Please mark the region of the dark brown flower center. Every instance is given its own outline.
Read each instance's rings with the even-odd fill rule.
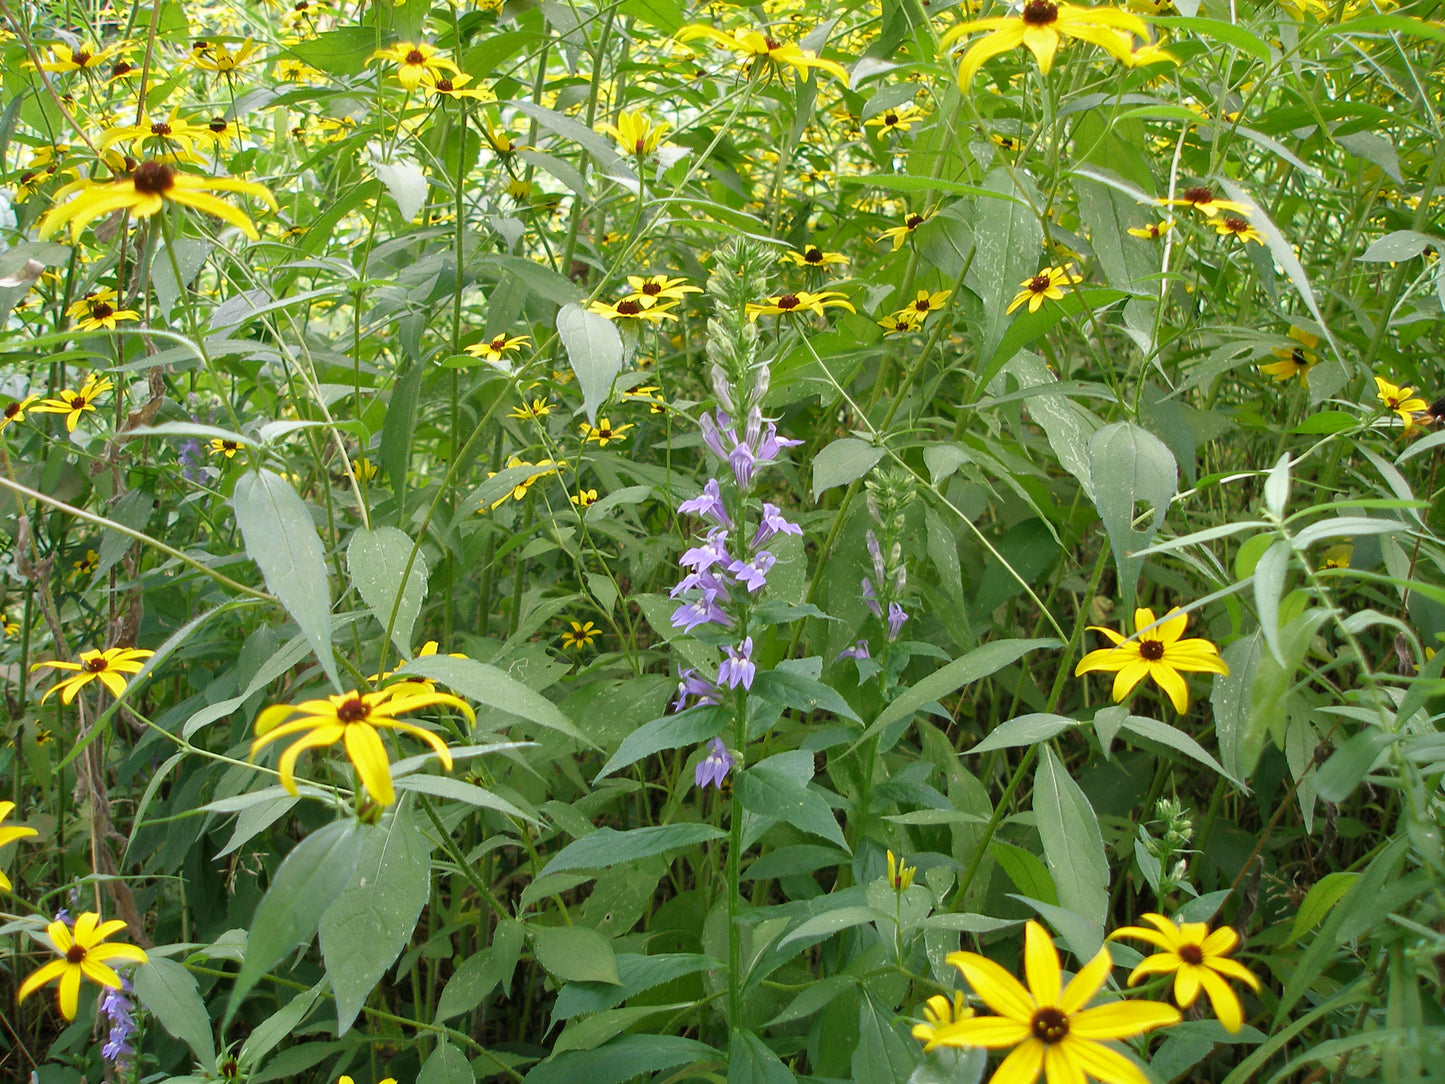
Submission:
[[[1186,963],[1197,966],[1203,963],[1204,955],[1201,946],[1194,944],[1184,944],[1177,949],[1177,956]]]
[[[897,113],[889,112],[884,115],[885,126],[892,126],[897,124],[899,118]]]
[[[358,696],[353,696],[337,708],[336,714],[339,721],[346,724],[362,722],[366,720],[370,712],[370,707]]]
[[[635,316],[641,313],[642,307],[639,302],[632,300],[625,300],[618,303],[616,309],[619,315],[628,316]]]
[[[659,283],[653,282],[648,282],[643,285],[640,292],[648,296],[657,297],[662,291],[662,287]]]
[[[914,230],[924,222],[924,216],[917,214],[911,214],[906,217],[905,222],[905,227],[909,230]]]
[[[1190,204],[1199,205],[1213,203],[1214,197],[1211,189],[1206,186],[1198,186],[1185,189],[1182,198]]]
[[[598,436],[603,439],[610,439],[613,432],[610,425],[605,424],[598,427],[596,431]]]
[[[151,129],[151,135],[164,137],[172,135],[172,130],[169,124],[163,121],[152,124]]]
[[[769,37],[764,39],[767,50],[771,52],[781,48],[781,43]]]
[[[1246,231],[1250,228],[1248,222],[1243,219],[1235,217],[1228,217],[1224,220],[1224,224],[1229,231],[1236,233],[1242,233]]]
[[[117,78],[121,77],[134,70],[134,66],[126,61],[120,61],[115,64],[112,69],[112,77]]]
[[[1022,15],[1023,22],[1030,26],[1047,26],[1052,24],[1057,20],[1058,6],[1050,0],[1030,0],[1023,8]]]
[[[823,253],[816,247],[808,247],[804,253],[804,258],[807,263],[812,264],[820,264],[823,260]]]
[[[1067,1036],[1069,1029],[1067,1016],[1057,1008],[1047,1006],[1037,1009],[1032,1015],[1030,1026],[1033,1036],[1047,1044],[1059,1043]]]
[[[20,415],[21,409],[21,403],[18,401],[8,404],[4,409],[4,416],[8,419],[13,419]]]
[[[914,306],[915,310],[919,312],[927,312],[930,308],[930,300],[927,298],[920,298],[915,301]]]
[[[228,125],[227,121],[223,118],[218,117],[212,119],[209,123],[208,127],[213,133],[220,134],[226,132]]]
[[[1296,347],[1291,351],[1290,361],[1297,367],[1302,368],[1307,367],[1308,363],[1304,349],[1301,347]]]
[[[115,311],[112,306],[104,302],[92,302],[90,306],[90,314],[93,319],[104,320],[109,318],[114,315]]]
[[[174,186],[174,168],[166,164],[153,161],[146,161],[135,168],[132,180],[136,191],[145,195],[162,196]]]
[[[426,58],[420,50],[414,49],[406,53],[405,63],[409,65],[425,65]]]
[[[70,409],[74,411],[83,409],[89,404],[87,399],[83,394],[75,393],[71,400]],[[105,668],[104,662],[94,669],[100,670]],[[87,668],[91,668],[91,664],[87,664]]]
[[[1158,661],[1163,658],[1165,651],[1164,645],[1161,641],[1153,639],[1141,639],[1139,646],[1140,654],[1145,659],[1151,661]]]
[[[86,661],[82,664],[85,671],[92,674],[104,672],[107,668],[107,660],[103,657],[97,657]]]
[[[504,335],[499,335],[491,341],[490,346],[491,350],[499,352],[505,350],[506,340]]]
[[[1033,277],[1030,281],[1027,288],[1031,293],[1044,293],[1050,288],[1050,277],[1044,274],[1040,274]]]
[[[72,54],[72,61],[79,67],[85,67],[94,56],[88,51],[84,50],[78,50]]]
[[[435,85],[436,90],[443,93],[451,93],[455,88],[453,82],[447,78],[443,77],[436,80]]]
[[[787,294],[779,297],[777,307],[782,310],[787,311],[794,309],[800,305],[800,300],[795,294]]]
[[[86,958],[87,950],[78,944],[73,944],[66,950],[66,960],[69,965],[80,965]]]

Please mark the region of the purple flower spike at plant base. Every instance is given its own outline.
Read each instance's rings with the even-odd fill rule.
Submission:
[[[718,592],[706,589],[698,600],[682,605],[673,613],[671,624],[687,633],[702,624],[714,623],[729,627],[734,624],[733,620],[716,602]]]
[[[846,658],[860,660],[871,659],[868,639],[859,639],[852,648],[846,648],[839,653],[834,661],[840,661]]]
[[[737,648],[729,646],[723,648],[728,657],[719,665],[718,676],[718,683],[735,689],[740,685],[750,690],[756,673],[756,667],[751,657],[753,649],[753,637],[747,636]]]
[[[910,617],[897,602],[891,602],[888,608],[887,624],[889,640],[895,640],[898,636],[902,626]]]
[[[707,756],[695,767],[695,784],[704,789],[710,785],[720,787],[733,765],[734,761],[719,738],[712,738],[709,743]]]
[[[737,577],[738,581],[746,586],[749,593],[754,593],[766,585],[766,574],[777,561],[771,552],[763,550],[755,554],[752,562],[735,561],[729,565],[727,570]]]
[[[801,536],[802,528],[783,517],[778,506],[764,501],[762,508],[762,520],[752,541],[754,549],[777,534],[789,534]]]
[[[710,478],[705,485],[703,491],[698,497],[682,502],[678,508],[679,514],[691,514],[704,516],[724,527],[731,527],[731,521],[721,495],[719,484],[716,478]]]

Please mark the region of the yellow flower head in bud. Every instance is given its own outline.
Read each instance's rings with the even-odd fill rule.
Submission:
[[[905,892],[911,887],[916,873],[916,868],[905,865],[897,859],[891,849],[887,851],[888,880],[890,887],[897,892]]]

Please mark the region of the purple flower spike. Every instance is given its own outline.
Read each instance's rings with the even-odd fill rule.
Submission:
[[[712,738],[709,743],[707,756],[695,768],[695,784],[704,789],[710,785],[720,787],[735,762],[719,738]]]
[[[767,573],[776,562],[775,556],[770,551],[759,551],[750,564],[737,559],[728,566],[727,571],[736,576],[739,582],[745,584],[749,593],[753,593],[765,586]]]
[[[898,602],[890,602],[888,609],[887,625],[889,641],[895,640],[899,634],[903,624],[910,618]]]
[[[729,627],[733,625],[733,619],[717,605],[717,591],[705,590],[697,601],[679,606],[672,616],[671,624],[685,632],[689,632],[701,624],[714,623]]]
[[[731,447],[737,445],[737,438],[729,416],[720,409],[711,414],[705,413],[699,418],[699,427],[705,444],[721,459],[727,461]]]
[[[731,527],[731,521],[722,498],[718,481],[714,478],[709,478],[701,494],[697,497],[683,502],[678,508],[679,514],[692,514],[704,516],[725,527]]]
[[[764,501],[762,508],[762,519],[751,545],[755,548],[775,535],[781,533],[801,536],[802,532],[801,527],[783,517],[778,506]]]
[[[871,580],[867,577],[863,577],[861,581],[861,590],[863,599],[874,616],[881,619],[882,613],[878,604]]]
[[[738,443],[732,450],[728,457],[729,464],[733,471],[736,482],[740,490],[747,491],[750,487],[752,478],[759,460],[752,448],[746,443]]]
[[[696,706],[718,704],[719,687],[700,675],[696,669],[688,668],[680,670],[677,691],[677,698],[672,705],[674,712],[682,711],[688,706],[687,701],[689,697],[697,697]]]
[[[118,1070],[124,1073],[137,1053],[130,1041],[137,1029],[132,1016],[134,1005],[126,996],[132,989],[129,979],[122,977],[120,989],[107,987],[101,995],[100,1011],[110,1025],[108,1040],[102,1047],[102,1056]]]
[[[724,527],[716,527],[708,532],[702,545],[689,548],[679,559],[679,565],[699,573],[718,565],[725,567],[733,560],[726,546],[729,531]]]
[[[719,685],[725,684],[731,688],[737,688],[740,684],[746,689],[750,689],[756,673],[756,667],[751,658],[753,647],[753,639],[748,635],[737,648],[729,646],[724,648],[727,658],[719,665],[718,676]]]
[[[838,654],[835,661],[840,661],[846,658],[851,658],[859,661],[871,658],[868,639],[859,639],[852,648],[846,648]]]

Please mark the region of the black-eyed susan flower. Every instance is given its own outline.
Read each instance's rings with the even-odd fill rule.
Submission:
[[[234,52],[224,42],[208,42],[205,49],[193,51],[190,58],[192,64],[197,68],[217,74],[229,75],[245,67],[248,62],[259,53],[259,47],[253,39],[247,38]]]
[[[19,623],[8,614],[0,613],[0,632],[6,637],[13,637],[19,632],[21,627]]]
[[[1321,555],[1320,568],[1325,569],[1329,568],[1343,570],[1349,569],[1352,560],[1353,548],[1352,543],[1337,543],[1326,548]]]
[[[666,412],[668,402],[662,397],[660,386],[647,385],[637,387],[623,394],[623,400],[629,402],[646,402],[649,406],[649,412],[653,414],[661,414]]]
[[[951,999],[947,996],[940,994],[929,997],[922,1008],[922,1014],[926,1022],[914,1025],[911,1031],[912,1037],[924,1043],[924,1053],[932,1051],[938,1044],[937,1039],[939,1032],[947,1029],[950,1025],[973,1016],[973,1010],[968,1006],[963,991],[955,991]]]
[[[925,222],[932,217],[933,212],[931,209],[922,213],[909,213],[904,216],[902,225],[890,228],[884,231],[879,238],[879,243],[885,240],[891,240],[893,252],[899,250],[907,239]]]
[[[83,556],[72,563],[71,577],[75,579],[82,579],[87,578],[94,574],[99,564],[99,555],[94,549],[87,549]]]
[[[847,257],[841,253],[827,252],[814,245],[807,245],[799,252],[787,252],[781,258],[782,262],[786,262],[794,265],[819,268],[824,268],[831,265],[845,265],[849,262]]]
[[[38,831],[34,828],[19,826],[4,827],[3,823],[15,807],[15,803],[11,801],[0,801],[0,846],[6,846],[20,839],[38,836]],[[2,870],[0,873],[0,891],[10,891],[13,886]]]
[[[1085,1009],[1107,979],[1113,963],[1105,946],[1064,985],[1057,953],[1046,930],[1034,920],[1026,925],[1024,963],[1028,987],[988,957],[969,952],[950,953],[945,960],[960,970],[978,997],[998,1015],[970,1017],[935,1027],[928,1046],[1013,1048],[993,1079],[1014,1084],[1030,1084],[1046,1071],[1049,1084],[1076,1084],[1090,1075],[1109,1084],[1143,1084],[1148,1079],[1130,1059],[1104,1043],[1129,1038],[1180,1022],[1181,1014],[1173,1006],[1147,1001],[1118,1001]]]
[[[395,716],[438,705],[455,708],[475,723],[475,711],[463,700],[412,681],[403,681],[374,692],[353,691],[292,705],[271,705],[258,714],[255,726],[257,736],[251,747],[251,756],[274,741],[297,736],[280,757],[278,768],[282,785],[293,794],[297,793],[294,775],[296,759],[307,749],[326,747],[341,742],[363,786],[374,801],[386,807],[395,800],[389,760],[378,731],[384,728],[407,732],[429,745],[449,772],[453,761],[445,743],[434,733]]]
[[[522,405],[514,408],[508,413],[508,417],[519,420],[539,420],[550,413],[550,408],[547,398],[536,398],[528,402],[524,401]]]
[[[153,651],[142,649],[114,647],[103,650],[91,650],[80,653],[79,662],[59,660],[37,662],[31,666],[31,671],[44,667],[75,672],[73,676],[64,679],[43,693],[42,703],[57,691],[61,693],[62,703],[68,705],[73,701],[79,690],[92,681],[98,680],[115,696],[121,696],[128,684],[125,675],[138,673],[143,667],[144,661],[154,655]]]
[[[864,127],[877,127],[880,135],[890,132],[908,133],[914,124],[919,122],[926,117],[925,111],[913,104],[908,104],[896,109],[889,109],[874,115],[864,122]]]
[[[12,423],[23,421],[27,409],[41,397],[33,394],[27,396],[23,399],[10,402],[0,411],[0,431],[2,431]]]
[[[611,440],[620,442],[626,439],[626,431],[634,427],[631,423],[615,426],[610,423],[610,419],[604,416],[598,419],[596,426],[584,422],[579,425],[584,441],[597,443],[599,447],[605,447]]]
[[[902,310],[916,315],[920,323],[932,312],[939,311],[946,303],[952,292],[951,290],[936,291],[931,293],[925,289],[920,289],[913,301]]]
[[[1060,267],[1047,267],[1031,278],[1019,284],[1023,287],[1005,310],[1008,315],[1027,302],[1029,312],[1037,312],[1045,300],[1060,300],[1065,295],[1061,287],[1082,281],[1082,276],[1074,273],[1070,264]]]
[[[37,65],[30,61],[25,61],[25,66],[52,73],[64,73],[83,70],[87,71],[100,69],[112,58],[124,50],[126,43],[121,43],[98,49],[94,44],[86,43],[73,49],[65,42],[56,42],[50,46],[51,56],[50,61],[42,61]]]
[[[438,51],[435,46],[425,43],[416,43],[404,41],[374,52],[369,60],[385,60],[396,65],[396,76],[407,91],[416,90],[428,72],[436,74],[447,73],[454,77],[462,74],[456,64],[444,57],[437,55]]]
[[[57,920],[48,924],[46,933],[59,959],[47,963],[28,977],[19,989],[17,1000],[22,1001],[32,993],[58,978],[57,1004],[61,1014],[68,1022],[76,1018],[81,978],[85,977],[101,986],[120,990],[122,979],[107,962],[147,963],[147,954],[138,947],[122,943],[106,943],[106,939],[126,926],[125,922],[118,919],[102,922],[96,912],[84,912],[76,920],[73,932],[63,921]]]
[[[1148,39],[1148,28],[1139,16],[1108,6],[1087,7],[1051,0],[1028,0],[1018,14],[985,18],[959,24],[944,34],[939,44],[949,49],[960,39],[981,30],[990,32],[971,45],[961,59],[958,77],[959,88],[967,91],[979,67],[990,58],[1024,45],[1033,53],[1042,72],[1048,74],[1060,41],[1065,37],[1092,42],[1120,60],[1127,58],[1131,48],[1131,35]]]
[[[469,86],[474,77],[470,74],[460,73],[453,76],[429,72],[420,85],[424,92],[441,98],[456,99],[466,99],[487,102],[493,102],[497,100],[495,92],[483,85]]]
[[[596,489],[582,489],[578,492],[570,497],[570,501],[581,509],[589,507],[598,500],[598,493]]]
[[[231,178],[199,176],[181,173],[174,166],[156,161],[146,161],[137,167],[130,177],[116,182],[86,188],[66,203],[51,210],[40,223],[38,234],[45,241],[68,223],[76,240],[85,226],[95,219],[124,208],[138,217],[148,217],[162,210],[167,203],[181,204],[219,217],[235,226],[250,239],[256,240],[260,237],[247,214],[210,194],[216,190],[250,195],[262,201],[273,211],[279,209],[276,200],[263,184]]]
[[[1289,333],[1290,338],[1296,340],[1296,345],[1276,348],[1270,352],[1279,360],[1259,367],[1262,372],[1270,376],[1277,382],[1283,382],[1298,376],[1302,386],[1308,388],[1308,373],[1320,360],[1315,350],[1318,344],[1318,337],[1300,328],[1292,326]]]
[[[1184,206],[1191,207],[1207,216],[1217,216],[1220,212],[1229,211],[1246,217],[1253,213],[1254,208],[1240,202],[1217,198],[1211,186],[1199,185],[1185,188],[1177,198],[1157,200],[1160,206]]]
[[[701,288],[688,284],[685,278],[673,278],[666,275],[643,276],[627,275],[626,280],[631,290],[625,298],[638,301],[645,307],[650,307],[666,300],[681,301],[690,293],[702,293]]]
[[[613,303],[607,303],[599,300],[591,302],[588,307],[589,311],[613,321],[636,324],[649,323],[657,324],[667,320],[675,321],[679,318],[669,310],[676,306],[677,301],[657,302],[647,305],[635,297],[625,297]]]
[[[1428,406],[1425,400],[1415,395],[1415,388],[1408,386],[1397,386],[1376,375],[1377,393],[1378,400],[1401,418],[1407,431],[1414,426],[1414,413],[1426,411]]]
[[[1172,608],[1156,627],[1153,609],[1141,607],[1135,610],[1135,630],[1149,629],[1129,639],[1109,628],[1088,626],[1107,638],[1113,646],[1092,651],[1081,659],[1075,670],[1076,676],[1095,671],[1116,672],[1112,694],[1115,702],[1120,702],[1146,677],[1151,678],[1168,696],[1176,711],[1183,714],[1188,708],[1188,689],[1182,672],[1203,672],[1228,675],[1228,667],[1211,641],[1202,638],[1180,639],[1188,623],[1188,614]]]
[[[759,303],[747,303],[746,310],[749,320],[755,321],[761,315],[799,315],[811,313],[822,316],[827,308],[836,307],[843,308],[850,312],[857,312],[846,295],[840,291],[825,291],[816,292],[800,291],[770,297]]]
[[[514,483],[511,489],[498,498],[490,502],[488,510],[494,511],[509,499],[520,501],[525,498],[529,489],[540,475],[532,474]],[[521,460],[517,455],[510,455],[503,469],[511,469],[519,467],[531,467],[535,465],[530,462]],[[489,479],[501,472],[489,471],[487,476]]]
[[[209,440],[208,450],[210,455],[222,455],[228,459],[232,459],[244,446],[241,442],[231,438],[218,438]]]
[[[989,133],[989,139],[993,144],[1006,151],[1020,151],[1024,145],[1024,140],[1017,136],[998,133]]]
[[[67,430],[73,432],[82,414],[86,412],[95,412],[94,401],[115,386],[108,378],[95,379],[95,373],[90,373],[79,390],[62,389],[54,398],[48,398],[32,408],[34,412],[64,414]]]
[[[1190,1008],[1202,988],[1222,1025],[1231,1033],[1239,1031],[1244,1017],[1239,997],[1225,979],[1237,980],[1258,992],[1261,983],[1249,970],[1229,956],[1239,944],[1239,934],[1227,925],[1210,931],[1206,923],[1183,923],[1177,926],[1163,915],[1150,913],[1139,916],[1154,928],[1131,926],[1119,928],[1109,935],[1110,940],[1122,937],[1142,940],[1162,950],[1146,958],[1129,974],[1128,985],[1133,986],[1151,974],[1174,974],[1173,992],[1176,1003],[1182,1008]]]
[[[379,472],[378,466],[368,458],[363,456],[352,460],[352,469],[357,479],[364,484],[375,480]]]
[[[97,148],[103,151],[121,143],[130,143],[131,154],[140,154],[147,141],[155,141],[157,151],[175,153],[194,160],[200,150],[214,143],[214,135],[207,126],[179,117],[179,108],[175,108],[165,119],[152,120],[146,119],[135,124],[110,128],[97,140]]]
[[[77,319],[76,328],[89,331],[102,330],[114,330],[120,321],[139,321],[139,314],[133,310],[117,309],[112,303],[117,300],[117,292],[109,287],[88,293],[66,308],[66,315]]]
[[[1246,218],[1232,215],[1210,219],[1207,224],[1214,227],[1219,236],[1233,236],[1242,244],[1253,242],[1261,245],[1265,245],[1265,236],[1252,226]]]
[[[884,329],[886,335],[899,335],[911,333],[921,325],[922,321],[912,310],[904,309],[895,312],[875,322]]]
[[[817,70],[833,76],[846,85],[849,79],[847,71],[835,62],[820,58],[811,50],[804,49],[792,42],[783,42],[756,30],[741,32],[724,31],[704,24],[694,24],[681,28],[675,36],[682,42],[706,38],[722,48],[740,54],[750,74],[765,80],[791,70],[798,79],[807,79],[809,70]]]
[[[900,892],[906,891],[912,884],[917,871],[915,867],[908,866],[896,857],[890,848],[886,853],[889,886],[895,891]]]
[[[653,121],[641,112],[621,111],[616,123],[602,122],[596,125],[596,130],[611,137],[616,143],[621,154],[628,157],[641,157],[652,154],[662,145],[663,138],[671,128],[671,124],[665,121]]]
[[[600,631],[591,620],[581,624],[575,621],[568,621],[570,628],[562,633],[561,641],[563,649],[580,649],[584,647],[590,647]]]
[[[523,346],[530,345],[530,337],[526,335],[508,337],[504,334],[499,334],[490,340],[465,347],[464,353],[494,364],[503,362],[506,355],[520,350]]]
[[[1128,235],[1148,240],[1158,240],[1173,227],[1174,223],[1173,219],[1168,219],[1155,222],[1151,222],[1143,227],[1131,227],[1126,230]]]

